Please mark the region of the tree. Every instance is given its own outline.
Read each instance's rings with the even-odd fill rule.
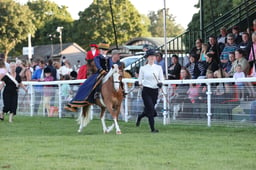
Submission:
[[[162,9],[155,12],[156,11],[152,11],[148,14],[149,20],[150,18],[150,23],[149,30],[151,33],[153,37],[163,37],[164,35],[164,31],[163,26],[164,24],[163,11]],[[175,22],[175,18],[171,13],[170,15],[168,10],[166,16],[166,31],[167,37],[173,37],[178,35],[182,33],[184,30],[181,25],[177,25]]]
[[[227,1],[219,0],[209,0],[205,1],[205,0],[203,1],[204,15],[204,25],[207,25],[214,21],[212,20],[215,19],[219,17],[230,10],[239,5],[243,0],[225,0]],[[194,14],[191,21],[188,25],[188,29],[195,31],[199,31],[200,29],[200,10],[199,12]],[[199,1],[195,6],[196,8],[200,8]]]
[[[92,4],[86,9],[84,11],[79,13],[80,18],[75,24],[76,33],[75,38],[78,43],[83,46],[87,48],[90,42],[99,42],[104,40],[113,45],[115,41],[113,28],[109,0],[93,0]],[[147,29],[147,23],[144,17],[142,17],[132,4],[131,4],[129,0],[112,0],[112,4],[113,14],[117,36],[118,44],[122,44],[132,38],[146,35],[150,35]]]
[[[67,10],[67,6],[58,6],[58,4],[48,0],[37,0],[35,1],[29,1],[27,4],[29,7],[33,12],[35,16],[36,20],[35,24],[37,29],[35,36],[32,40],[32,43],[37,45],[44,44],[48,44],[50,43],[50,39],[49,35],[55,35],[56,39],[53,39],[53,43],[57,43],[58,41],[56,29],[59,25],[64,27],[63,36],[62,34],[63,39],[63,42],[67,41],[68,42],[72,41],[72,32],[73,20],[70,14]]]
[[[35,20],[34,16],[30,9],[25,5],[21,5],[18,3],[12,0],[1,0],[0,3],[0,37],[1,35],[0,42],[0,48],[3,52],[7,60],[8,53],[14,48],[16,44],[27,38],[29,33],[33,35],[36,29],[34,24],[33,23]]]

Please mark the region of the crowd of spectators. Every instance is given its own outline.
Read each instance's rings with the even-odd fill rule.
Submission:
[[[176,72],[188,72],[190,79],[225,78],[232,77],[236,79],[238,78],[251,77],[256,77],[255,70],[256,39],[256,18],[253,22],[254,31],[250,32],[245,31],[240,33],[240,28],[237,26],[232,27],[230,34],[224,26],[220,30],[220,35],[217,37],[213,36],[209,36],[208,42],[203,42],[203,40],[199,38],[195,40],[195,45],[191,50],[188,57],[190,61],[183,67],[179,68]],[[216,104],[222,104],[231,101],[231,102],[244,101],[246,97],[252,100],[255,100],[256,95],[253,83],[241,82],[237,82],[235,83],[220,83],[212,84],[212,101],[213,106]],[[173,100],[174,108],[181,103],[196,103],[207,102],[201,100],[203,95],[205,95],[206,85],[202,84],[191,84],[188,86],[183,87],[183,85],[174,86]],[[168,68],[168,79],[180,79],[183,77],[174,77],[172,72],[173,70],[173,63]]]

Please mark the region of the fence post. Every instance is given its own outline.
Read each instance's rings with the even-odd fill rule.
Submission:
[[[58,83],[58,91],[59,103],[58,110],[59,118],[63,117],[62,116],[62,103],[61,90],[61,85],[62,84]]]
[[[34,89],[32,84],[29,84],[30,90],[31,91],[30,96],[30,116],[32,117],[33,116],[34,104]]]
[[[167,105],[170,104],[166,101],[168,100],[167,87],[169,86],[164,85],[162,89],[163,97],[164,101],[163,99],[163,124],[165,125],[169,124],[169,118],[170,120],[167,109]]]
[[[125,113],[124,114],[124,118],[125,122],[128,122],[128,94],[129,96],[128,91],[128,87],[127,82],[124,82],[124,90],[127,95],[125,97],[124,111]]]
[[[209,128],[211,125],[211,114],[212,116],[211,109],[211,93],[212,95],[211,88],[211,84],[209,83],[207,83],[207,93],[206,91],[207,97],[207,111],[208,109],[207,116],[207,124]]]

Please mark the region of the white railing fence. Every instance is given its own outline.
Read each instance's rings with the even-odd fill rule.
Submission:
[[[156,108],[160,117],[165,125],[173,121],[181,119],[205,120],[210,128],[212,119],[225,120],[230,120],[237,119],[240,115],[240,120],[244,120],[245,115],[250,120],[255,111],[250,109],[252,101],[256,99],[254,97],[250,91],[246,92],[247,96],[237,96],[237,89],[234,85],[235,82],[245,82],[245,89],[255,90],[254,86],[246,86],[256,81],[256,78],[243,78],[241,79],[225,78],[219,79],[208,79],[174,80],[165,80],[163,88],[160,91],[159,99]],[[60,118],[67,116],[67,115],[76,116],[76,113],[67,112],[63,108],[70,98],[69,96],[75,95],[80,83],[84,83],[84,80],[70,80],[66,81],[38,82],[34,81],[22,82],[28,87],[29,91],[26,95],[22,89],[19,90],[19,102],[17,114],[23,114],[32,116],[36,115],[57,116]],[[123,79],[124,87],[127,94],[123,102],[123,107],[121,113],[122,119],[127,122],[130,117],[134,117],[143,110],[143,103],[140,94],[141,89],[138,87],[134,87],[134,83],[137,79]],[[196,96],[196,100],[188,98],[187,90],[191,84],[201,88],[200,91],[201,95]],[[227,94],[224,99],[223,95],[215,96],[217,87],[216,84],[227,84],[230,88],[229,90],[225,89]],[[72,94],[67,96],[63,88],[64,85],[69,85],[71,89]],[[93,106],[92,113],[100,113],[97,107]],[[51,110],[46,110],[48,101],[50,100]],[[244,112],[241,108],[241,105],[248,109]],[[248,99],[249,95],[253,97]],[[46,98],[47,95],[51,97]]]

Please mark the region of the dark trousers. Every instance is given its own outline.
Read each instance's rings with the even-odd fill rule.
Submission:
[[[3,113],[5,113],[9,112],[14,114],[15,116],[16,114],[17,107],[18,101],[18,91],[17,93],[16,89],[13,89],[16,91],[9,93],[11,92],[5,91],[3,93],[3,101],[4,105],[3,109]]]
[[[147,116],[148,118],[149,124],[152,131],[155,130],[154,123],[154,116],[156,116],[155,103],[156,105],[158,94],[158,89],[154,89],[146,87],[143,87],[142,93],[142,97],[144,105],[144,110],[142,114],[141,115],[140,114],[138,118],[140,121],[143,117]]]

